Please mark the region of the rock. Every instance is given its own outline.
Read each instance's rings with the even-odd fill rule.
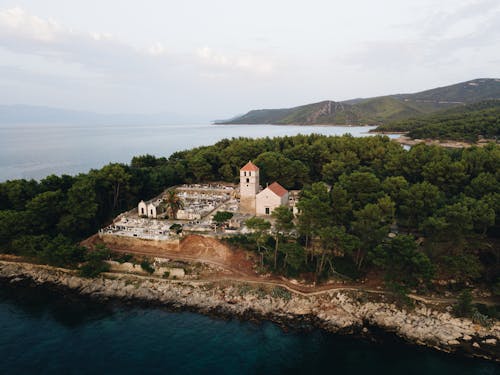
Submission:
[[[483,340],[483,343],[490,345],[495,345],[497,344],[497,340],[493,338],[488,338],[490,339]]]
[[[304,296],[293,293],[290,301],[279,298],[273,298],[268,294],[257,293],[256,289],[240,296],[240,287],[205,282],[186,280],[175,282],[160,278],[153,279],[122,273],[116,273],[93,279],[88,279],[77,276],[74,272],[44,266],[21,263],[14,264],[0,260],[0,277],[9,280],[19,278],[24,280],[30,279],[39,284],[59,285],[96,298],[122,298],[128,300],[143,300],[180,308],[187,307],[203,313],[211,313],[229,317],[236,315],[246,319],[268,319],[280,324],[300,327],[315,326],[333,332],[370,334],[369,325],[373,325],[404,338],[416,344],[437,348],[446,351],[457,350],[461,342],[471,342],[473,337],[479,337],[485,345],[481,348],[478,342],[472,342],[472,354],[497,356],[495,347],[500,339],[500,325],[496,322],[490,329],[472,323],[470,319],[457,319],[447,312],[439,312],[431,307],[421,304],[414,310],[403,309],[380,300],[363,302],[357,301],[358,293],[333,290],[323,294]],[[480,348],[481,353],[473,353]]]

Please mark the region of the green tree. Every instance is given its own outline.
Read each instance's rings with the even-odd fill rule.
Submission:
[[[437,187],[425,181],[424,182],[411,185],[407,192],[402,198],[402,203],[400,207],[400,216],[402,223],[406,225],[410,231],[410,229],[418,229],[425,219],[432,215],[441,204],[442,204],[443,198],[442,194]]]
[[[26,208],[28,216],[32,225],[37,228],[37,232],[42,233],[52,233],[56,229],[55,227],[63,210],[63,193],[59,190],[54,191],[47,191],[39,194],[26,204]]]
[[[263,152],[254,161],[255,164],[259,166],[260,170],[261,183],[271,183],[278,180],[285,188],[295,188],[300,187],[309,180],[307,167],[300,161],[289,159],[279,152]]]
[[[111,208],[113,212],[118,208],[120,200],[125,191],[128,189],[131,176],[123,165],[114,163],[104,166],[98,173],[99,180],[103,183],[104,187],[111,190],[112,203]]]
[[[177,217],[177,213],[179,210],[184,208],[184,203],[182,199],[176,190],[171,189],[167,191],[165,196],[164,197],[164,201],[166,205],[167,211],[170,217],[174,219],[178,218]]]
[[[277,259],[279,244],[279,240],[280,236],[284,236],[288,234],[294,227],[293,219],[294,219],[293,214],[289,208],[285,206],[280,206],[273,209],[272,216],[275,220],[273,228],[274,229],[275,237],[274,265],[274,269],[278,268],[277,267]]]
[[[424,252],[417,250],[417,244],[412,236],[400,235],[385,241],[370,252],[370,258],[373,263],[384,270],[387,281],[394,282],[401,282],[407,286],[414,287],[423,282],[428,283],[434,274],[434,268],[430,260]]]
[[[59,219],[57,227],[62,233],[73,238],[81,238],[95,230],[98,224],[98,220],[97,216],[98,210],[97,198],[95,188],[95,181],[91,177],[84,175],[79,175],[72,186],[68,191],[66,204],[63,208],[63,212]]]
[[[263,266],[263,253],[261,250],[268,236],[268,233],[271,227],[271,223],[263,218],[253,217],[246,220],[245,224],[247,228],[253,231],[253,237],[256,243],[258,252],[261,256],[261,266]]]
[[[222,225],[228,221],[233,217],[233,213],[226,211],[217,211],[212,220],[216,222],[217,227],[221,227]]]
[[[364,259],[369,251],[381,243],[383,239],[387,237],[390,229],[390,225],[393,221],[394,215],[394,203],[387,197],[381,199],[375,204],[368,204],[360,210],[354,212],[354,220],[351,224],[352,231],[360,241],[355,257],[355,262],[359,270],[363,265]]]
[[[305,244],[306,250],[308,250],[310,239],[316,237],[320,229],[329,227],[333,225],[333,217],[331,199],[328,188],[325,184],[320,182],[321,183],[315,183],[310,186],[303,189],[301,193],[297,207],[299,211],[298,220],[298,230],[301,235],[305,236]]]
[[[370,172],[362,172],[356,171],[348,175],[344,174],[339,177],[339,185],[349,194],[349,198],[352,200],[354,209],[360,209],[369,203],[373,203],[382,195],[381,190],[382,192],[380,181],[376,175]]]

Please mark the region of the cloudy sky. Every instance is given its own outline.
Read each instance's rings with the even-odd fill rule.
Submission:
[[[182,0],[42,0],[0,0],[0,104],[32,104],[109,113],[146,113],[169,112],[208,120],[228,117],[256,108],[288,107],[327,99],[338,100],[403,92],[412,92],[481,77],[500,77],[500,1],[496,0],[306,0]]]

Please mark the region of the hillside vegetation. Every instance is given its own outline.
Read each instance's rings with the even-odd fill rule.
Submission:
[[[376,130],[385,132],[398,131],[408,132],[408,136],[412,138],[427,138],[438,139],[461,140],[474,142],[478,140],[480,136],[489,139],[498,139],[500,136],[500,100],[489,100],[450,109],[433,114],[394,122],[379,126]]]
[[[229,120],[216,122],[220,124],[288,124],[307,125],[320,124],[343,125],[378,125],[386,122],[403,120],[453,107],[488,99],[500,99],[500,79],[477,79],[471,81],[411,94],[398,94],[372,98],[347,100],[342,102],[326,101],[290,108],[253,110],[242,116],[236,117]]]
[[[267,232],[268,224],[253,220],[254,234],[231,238],[237,245],[259,253],[263,271],[292,276],[311,275],[318,280],[339,275],[354,279],[384,274],[388,282],[401,284],[405,287],[432,288],[431,279],[453,279],[456,287],[481,283],[500,295],[500,147],[495,145],[457,150],[449,150],[435,146],[418,145],[407,151],[387,137],[380,136],[361,138],[313,135],[304,136],[252,139],[225,139],[213,145],[174,153],[168,158],[159,158],[149,155],[134,157],[130,165],[114,164],[76,176],[50,176],[40,181],[15,180],[0,183],[0,251],[35,257],[49,263],[61,265],[81,262],[83,252],[74,243],[96,231],[119,213],[136,206],[139,200],[155,196],[167,187],[182,183],[221,181],[235,182],[239,175],[239,168],[250,160],[260,167],[262,185],[278,180],[284,187],[301,189],[298,216],[294,220],[289,209],[276,211],[276,227],[271,233]]]

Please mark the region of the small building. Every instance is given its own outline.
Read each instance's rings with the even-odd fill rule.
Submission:
[[[289,195],[288,191],[277,182],[273,182],[273,183],[260,192],[256,196],[256,216],[267,216],[271,214],[274,210],[276,208],[280,206],[289,206]]]
[[[148,216],[147,205],[144,201],[145,200],[141,200],[138,205],[138,215],[142,217],[144,217]]]
[[[157,199],[157,200],[145,202],[141,200],[138,205],[138,215],[142,217],[155,218],[161,213],[165,211],[161,205],[163,201],[161,199]]]

